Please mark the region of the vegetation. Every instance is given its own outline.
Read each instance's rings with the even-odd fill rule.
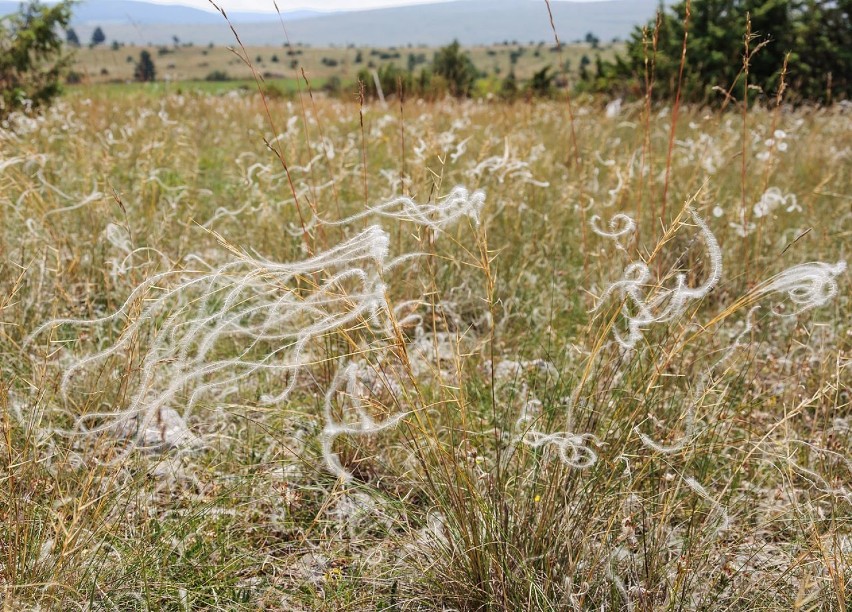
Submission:
[[[691,0],[687,19],[687,2],[681,1],[659,16],[658,20],[635,30],[628,42],[626,55],[606,64],[599,77],[598,88],[619,91],[637,96],[643,95],[648,77],[654,80],[653,92],[657,99],[674,99],[677,90],[686,101],[726,103],[729,91],[739,99],[745,99],[744,86],[757,88],[757,96],[773,98],[780,85],[782,72],[786,68],[785,80],[789,87],[788,100],[824,102],[852,98],[852,4],[847,0]],[[682,80],[679,76],[685,28],[689,39]]]
[[[396,92],[396,71],[405,72],[404,85],[411,96],[431,99],[449,93],[449,85],[444,77],[432,80],[431,60],[436,50],[423,47],[413,47],[396,60],[381,61],[369,60],[369,50],[294,47],[281,54],[280,47],[247,47],[249,59],[259,56],[269,59],[269,68],[276,72],[272,79],[300,79],[302,67],[309,76],[311,84],[318,87],[332,78],[341,83],[340,94],[349,99],[358,86],[356,81],[360,77],[367,87],[369,95],[375,95],[371,70],[393,73],[393,87],[384,91]],[[564,95],[566,83],[578,83],[577,67],[583,54],[589,53],[590,47],[586,42],[564,46],[559,54],[551,50],[536,58],[532,52],[524,52],[513,65],[510,60],[518,47],[493,46],[464,49],[476,67],[491,68],[491,76],[478,71],[470,96],[500,95],[501,81],[512,71],[520,89],[525,89],[535,73],[550,65],[552,73],[557,74],[553,95]],[[243,81],[254,79],[249,68],[224,47],[191,47],[182,45],[178,48],[166,47],[171,80],[202,82],[211,71],[224,70],[234,79],[232,85],[238,88]],[[123,83],[134,80],[134,66],[143,48],[157,57],[158,47],[121,46],[117,51],[103,45],[95,48],[84,47],[75,53],[73,70],[86,76],[85,83]],[[604,59],[612,58],[619,46],[601,45],[599,52]],[[371,57],[377,58],[382,54],[392,55],[399,52],[384,48]],[[568,69],[556,70],[557,62],[568,65]],[[109,77],[99,76],[103,67],[109,70]],[[329,65],[322,58],[337,60],[337,65]],[[429,84],[429,90],[421,90],[421,83]],[[360,53],[363,60],[360,64],[355,61]],[[276,64],[271,59],[277,56],[281,62]],[[393,63],[394,69],[386,68]]]
[[[227,72],[219,70],[214,70],[209,73],[205,78],[206,81],[215,82],[222,82],[230,80],[230,77]]]
[[[435,53],[432,64],[432,70],[434,74],[444,79],[448,85],[451,94],[458,97],[465,97],[470,95],[475,81],[478,75],[478,71],[467,53],[463,52],[458,41],[455,41],[449,45],[442,48]]]
[[[155,81],[156,77],[156,69],[151,54],[146,50],[142,50],[140,54],[139,60],[136,64],[134,71],[134,77],[136,81],[145,82]]]
[[[78,36],[76,32],[73,28],[66,29],[66,41],[68,45],[73,47],[80,48],[80,41]]]
[[[106,36],[104,32],[100,26],[97,26],[92,34],[90,46],[95,47],[102,44],[106,41]]]
[[[742,105],[736,110],[612,100],[586,94],[558,100],[550,53],[523,52],[502,81],[478,75],[471,98],[450,96],[449,74],[383,64],[362,81],[378,81],[387,101],[352,95],[334,70],[280,86],[270,80],[74,87],[41,117],[12,112],[0,128],[0,473],[0,598],[7,609],[522,610],[846,610],[852,586],[852,400],[849,389],[852,330],[848,238],[852,117],[845,105],[826,106]],[[129,69],[124,50],[83,50]],[[169,59],[199,62],[217,57],[180,48]],[[507,66],[516,43],[484,56]],[[305,50],[301,58],[320,68],[327,51]],[[401,87],[421,90],[424,100],[392,96]],[[603,80],[604,59],[582,67]]]
[[[848,237],[848,112],[749,110],[746,132],[728,113],[685,107],[676,123],[674,154],[666,165],[671,118],[634,104],[606,113],[591,99],[575,99],[577,158],[565,105],[558,100],[506,106],[462,100],[363,106],[363,133],[353,100],[304,96],[305,116],[294,120],[289,100],[267,99],[277,130],[259,131],[264,106],[257,95],[209,95],[160,89],[85,89],[62,100],[38,123],[19,116],[2,133],[4,222],[0,246],[14,264],[1,267],[0,398],[0,564],[4,602],[14,609],[95,606],[166,608],[365,609],[618,609],[627,606],[748,610],[792,610],[803,599],[816,609],[839,609],[851,587],[848,357],[850,356],[849,273],[838,268]],[[176,384],[172,401],[111,428],[133,402],[149,368],[151,401],[179,379],[177,363],[206,354],[201,344],[181,355],[176,340],[229,329],[188,323],[233,307],[233,332],[246,328],[282,299],[277,335],[311,329],[321,311],[346,316],[378,281],[371,261],[350,259],[280,282],[278,262],[306,262],[376,224],[387,231],[386,257],[412,256],[382,270],[380,286],[398,325],[386,329],[365,314],[305,341],[304,365],[285,376],[234,369],[235,385],[226,385],[229,359],[290,358],[293,342],[226,335],[211,344],[205,386]],[[644,262],[649,276],[636,298],[705,285],[714,267],[710,245],[683,202],[688,202],[718,240],[723,269],[713,290],[667,322],[647,322],[633,351],[620,348],[640,307],[620,309],[632,270]],[[325,459],[326,401],[334,419],[361,427],[355,398],[374,421],[407,414],[393,429],[334,438],[329,447],[353,480],[340,480]],[[238,295],[167,292],[211,270],[210,282],[233,282]],[[485,190],[483,208],[444,206],[455,185]],[[344,219],[406,193],[414,203],[334,225]],[[366,276],[345,277],[321,299],[316,285],[357,266]],[[802,278],[790,274],[793,265],[825,261]],[[245,277],[233,274],[262,255],[264,267]],[[825,296],[824,305],[787,317],[815,296]],[[363,367],[347,392],[342,367]],[[290,379],[296,385],[288,399],[268,403]],[[123,341],[104,361],[83,361]],[[286,158],[290,178],[264,140]],[[58,316],[69,322],[33,331]],[[125,315],[104,320],[130,299]]]
[[[60,33],[66,28],[70,20],[70,2],[65,1],[49,6],[34,1],[22,6],[19,12],[0,18],[0,119],[17,109],[38,107],[49,102],[60,93],[62,78],[69,64],[69,57],[64,51]]]

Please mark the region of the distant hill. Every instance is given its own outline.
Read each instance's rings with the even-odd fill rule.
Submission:
[[[179,5],[169,5],[155,4],[138,0],[83,0],[74,7],[73,25],[136,25],[221,25],[223,18],[217,13]],[[235,23],[255,23],[267,21],[280,24],[277,13],[237,12],[228,12],[229,19]],[[282,9],[282,16],[288,20],[298,19],[323,15],[323,12],[306,10],[286,11]],[[20,1],[1,0],[0,5],[0,15],[8,14],[17,11],[20,6]]]
[[[326,13],[300,11],[288,14],[287,32],[291,41],[315,46],[348,45],[384,47],[414,44],[434,46],[446,44],[457,38],[464,45],[489,44],[507,41],[553,41],[553,35],[545,3],[540,0],[458,0],[392,8]],[[174,35],[184,42],[199,44],[233,44],[233,35],[224,20],[217,14],[180,6],[166,6],[128,0],[86,0],[77,7],[73,24],[82,40],[87,40],[96,25],[102,26],[108,39],[132,44],[171,44]],[[584,38],[588,31],[604,41],[628,36],[633,27],[650,19],[658,6],[658,0],[610,0],[591,2],[550,1],[560,40],[567,42]],[[228,13],[246,45],[281,45],[286,37],[276,14]],[[0,1],[0,14],[5,6],[18,7],[18,2]]]
[[[487,44],[515,40],[521,42],[554,40],[546,5],[542,0],[459,0],[455,1],[320,16],[294,22],[288,29],[291,39],[316,44],[397,45],[415,44],[442,45],[457,39],[464,45]],[[612,0],[592,2],[574,2],[551,0],[554,21],[561,40],[565,42],[583,38],[590,31],[603,41],[627,37],[633,27],[650,19],[658,6],[658,0]],[[267,35],[262,28],[258,27],[257,36]]]

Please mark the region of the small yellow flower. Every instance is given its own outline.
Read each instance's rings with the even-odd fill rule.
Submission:
[[[537,494],[536,494],[534,498],[534,502],[536,503],[540,502],[541,498],[541,495]]]

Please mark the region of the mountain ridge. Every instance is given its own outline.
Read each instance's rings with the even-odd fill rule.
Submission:
[[[349,45],[383,47],[413,44],[433,46],[443,45],[457,39],[462,45],[481,45],[512,41],[554,41],[547,8],[543,2],[528,0],[457,0],[386,8],[326,13],[297,13],[288,15],[285,33],[276,14],[252,13],[227,13],[245,45],[283,45],[288,38],[291,42],[319,46]],[[155,45],[171,44],[175,36],[185,43],[222,45],[234,43],[233,32],[220,14],[184,7],[167,6],[131,0],[88,0],[78,8],[72,23],[82,40],[87,40],[96,25],[102,26],[108,39],[130,44]],[[572,2],[552,0],[550,4],[560,40],[566,42],[583,39],[589,31],[603,41],[627,37],[634,27],[650,20],[658,6],[658,0],[610,0],[591,2]],[[94,17],[82,8],[111,5],[112,13],[100,12]],[[118,15],[123,7],[128,16],[124,22],[106,20],[107,15]],[[145,19],[134,19],[128,7],[149,13]],[[193,11],[198,22],[187,22],[191,14],[183,11]],[[167,11],[172,21],[163,22]],[[0,2],[7,5],[17,2]]]
[[[73,7],[72,25],[76,27],[80,25],[133,24],[170,25],[195,25],[202,24],[215,25],[223,22],[223,18],[219,13],[182,5],[167,5],[137,0],[82,0]],[[228,17],[233,23],[253,23],[271,21],[278,23],[279,18],[277,13],[237,11],[227,11]],[[285,21],[327,15],[327,11],[300,9],[292,11],[281,11]],[[0,16],[16,12],[20,6],[20,1],[0,0]]]

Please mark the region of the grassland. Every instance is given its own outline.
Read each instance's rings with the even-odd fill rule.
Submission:
[[[672,133],[672,109],[583,98],[565,102],[410,101],[367,104],[311,96],[263,99],[254,92],[211,93],[160,86],[78,88],[40,116],[14,115],[0,130],[0,427],[0,593],[5,609],[550,610],[847,610],[852,596],[852,449],[850,273],[839,263],[848,257],[852,222],[848,109],[754,108],[742,113],[682,108]],[[87,65],[124,79],[135,50],[80,52]],[[199,76],[202,48],[163,57],[181,78]],[[441,203],[457,184],[470,190],[455,209],[423,207]],[[348,240],[364,247],[343,258],[332,249]],[[329,435],[331,424],[346,425],[350,435]],[[412,199],[374,210],[398,195]]]
[[[82,48],[75,51],[74,69],[87,84],[108,83],[122,83],[134,80],[134,69],[141,50],[147,50],[154,60],[159,80],[171,82],[204,81],[208,76],[217,71],[236,81],[247,81],[253,78],[251,68],[236,54],[226,47],[182,46],[143,47],[129,46],[112,47],[104,45],[93,48]],[[409,55],[414,57],[412,66],[416,72],[431,62],[436,49],[426,47],[360,48],[318,48],[295,44],[292,48],[263,46],[246,48],[247,55],[256,70],[270,79],[299,79],[302,67],[312,82],[321,85],[333,76],[345,83],[354,83],[359,70],[391,63],[404,68],[409,66]],[[612,58],[621,45],[609,44],[594,49],[588,44],[565,45],[559,54],[552,50],[552,45],[538,44],[516,44],[485,46],[466,49],[474,63],[487,79],[501,80],[513,69],[519,80],[528,80],[537,71],[549,65],[557,72],[568,61],[569,74],[576,75],[584,55],[592,62],[598,54],[605,60]]]

